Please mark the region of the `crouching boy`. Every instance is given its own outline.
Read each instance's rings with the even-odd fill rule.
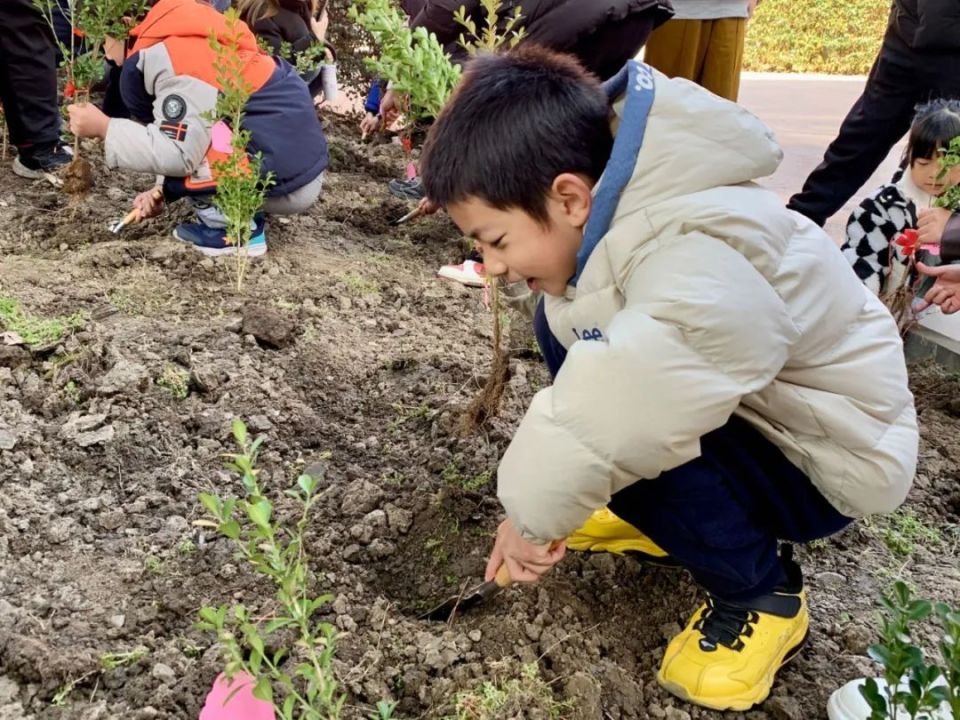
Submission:
[[[916,418],[897,327],[882,303],[863,287],[829,236],[752,181],[775,171],[782,155],[769,130],[748,112],[683,80],[670,80],[635,60],[602,87],[570,58],[531,48],[474,61],[428,137],[421,168],[427,193],[479,244],[489,273],[543,293],[534,326],[555,383],[535,396],[499,466],[498,493],[509,518],[500,526],[487,570],[489,580],[504,563],[515,581],[535,581],[569,549],[639,553],[686,567],[706,593],[706,601],[668,646],[657,676],[663,687],[682,698],[717,710],[744,710],[768,697],[777,670],[798,651],[810,625],[802,576],[785,542],[804,542],[834,534],[859,515],[894,510],[911,486],[918,449]]]
[[[211,203],[217,182],[214,163],[231,152],[229,118],[211,119],[221,87],[218,77],[217,58],[208,38],[213,31],[224,41],[228,36],[227,20],[212,7],[194,0],[160,0],[130,33],[129,50],[120,41],[108,40],[106,50],[112,61],[124,64],[120,80],[122,97],[134,120],[110,119],[89,103],[69,106],[71,131],[83,137],[103,137],[107,166],[163,175],[163,199],[155,199],[151,190],[134,200],[143,218],[158,214],[166,202],[189,196],[195,205],[198,222],[178,224],[173,235],[207,255],[234,254],[237,248],[226,240],[225,218]],[[327,145],[307,87],[290,65],[262,53],[247,26],[241,23],[238,52],[242,60],[242,76],[252,91],[241,125],[253,135],[247,152],[262,153],[262,172],[274,174],[263,210],[269,213],[294,214],[307,210],[319,197],[328,160]],[[258,213],[247,249],[248,256],[259,256],[267,252],[263,215]]]

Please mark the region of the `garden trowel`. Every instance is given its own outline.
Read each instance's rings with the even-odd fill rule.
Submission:
[[[421,615],[419,619],[439,621],[449,621],[456,613],[469,610],[490,600],[506,588],[514,583],[505,564],[502,564],[498,570],[493,580],[485,582],[460,595],[453,596],[435,608]],[[551,552],[562,546],[562,541],[556,540],[550,543]]]
[[[436,621],[449,621],[458,612],[464,612],[484,603],[497,595],[502,590],[513,583],[506,565],[501,565],[494,579],[483,583],[462,594],[451,597],[435,608],[421,615],[420,619]]]

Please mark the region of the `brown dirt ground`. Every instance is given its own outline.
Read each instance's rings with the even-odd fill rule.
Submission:
[[[438,265],[460,258],[462,246],[454,228],[441,217],[393,230],[387,223],[408,208],[385,194],[385,180],[403,165],[396,146],[360,146],[338,123],[331,130],[333,162],[323,200],[306,215],[269,222],[270,253],[251,268],[242,294],[234,292],[232,261],[203,259],[169,237],[173,223],[188,216],[185,207],[114,236],[107,229],[151,179],[95,169],[93,191],[79,206],[45,183],[27,183],[0,168],[0,292],[40,317],[84,313],[84,328],[52,347],[27,355],[9,350],[0,355],[0,428],[14,447],[0,451],[0,718],[195,718],[221,662],[209,637],[193,628],[199,606],[241,600],[264,614],[272,609],[267,588],[233,557],[227,542],[197,532],[198,491],[237,492],[238,481],[221,469],[232,417],[243,416],[266,440],[261,459],[263,483],[278,496],[306,465],[330,454],[321,503],[312,522],[310,547],[318,589],[334,593],[324,616],[342,632],[335,667],[348,697],[346,716],[364,718],[379,699],[399,700],[398,717],[451,716],[455,695],[535,662],[566,717],[585,718],[715,718],[721,715],[684,705],[659,689],[654,678],[661,651],[699,601],[698,591],[683,573],[608,556],[569,557],[538,587],[509,590],[485,608],[446,626],[416,620],[417,613],[480,575],[500,510],[493,491],[496,463],[529,400],[548,378],[530,351],[529,329],[514,318],[509,380],[500,416],[473,437],[460,437],[459,418],[481,386],[490,360],[491,321],[478,293],[433,279]],[[872,669],[864,648],[873,638],[876,596],[900,576],[930,598],[955,602],[960,598],[958,444],[960,381],[933,368],[913,369],[923,429],[920,470],[904,514],[857,523],[836,537],[799,551],[809,585],[814,630],[807,648],[782,674],[768,703],[737,718],[820,718],[831,689]],[[149,652],[135,665],[82,679],[61,708],[50,703],[60,688],[98,668],[101,655],[140,647]],[[243,316],[268,310],[266,322],[291,331],[276,350],[244,332]],[[189,395],[180,400],[156,381],[171,367],[189,372]],[[501,716],[543,718],[545,710],[532,701]],[[898,556],[888,546],[907,542],[907,553]]]

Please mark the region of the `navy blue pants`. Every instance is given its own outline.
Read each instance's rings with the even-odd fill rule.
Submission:
[[[654,479],[641,480],[615,494],[608,506],[615,514],[647,535],[690,572],[702,587],[719,598],[732,601],[746,601],[768,593],[785,579],[778,553],[779,541],[806,542],[836,533],[852,521],[837,511],[794,464],[776,447],[744,420],[732,417],[725,425],[701,437],[701,456]],[[538,343],[551,374],[556,376],[567,353],[548,328],[541,300],[534,323]]]

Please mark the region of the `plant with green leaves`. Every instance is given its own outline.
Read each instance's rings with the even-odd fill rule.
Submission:
[[[479,52],[496,52],[503,47],[514,48],[526,37],[526,29],[519,25],[523,19],[521,6],[517,6],[512,13],[501,21],[500,12],[502,5],[501,0],[480,0],[480,5],[483,12],[484,28],[479,33],[476,23],[467,15],[465,6],[461,6],[454,14],[454,21],[467,31],[459,36],[458,44],[473,57]],[[503,30],[499,29],[503,21]]]
[[[237,247],[236,282],[237,292],[241,291],[248,263],[246,250],[250,240],[256,214],[261,210],[268,190],[274,181],[273,173],[263,173],[262,153],[251,155],[247,150],[252,137],[251,132],[243,127],[245,108],[253,89],[243,75],[244,59],[239,50],[241,37],[247,31],[236,10],[230,9],[225,12],[226,32],[222,38],[212,31],[209,42],[216,55],[215,65],[216,81],[220,88],[215,109],[207,118],[212,122],[223,121],[231,129],[230,152],[225,158],[213,161],[212,167],[217,177],[217,187],[212,204],[225,216],[227,242]]]
[[[310,591],[313,579],[309,569],[304,538],[311,510],[317,499],[318,478],[301,474],[294,488],[284,493],[300,505],[300,518],[291,526],[282,524],[274,515],[274,506],[260,486],[256,464],[263,437],[251,440],[243,422],[237,418],[233,423],[233,434],[240,453],[230,456],[228,468],[239,474],[244,491],[242,498],[223,498],[204,492],[198,498],[211,517],[203,523],[214,527],[234,543],[240,557],[247,561],[257,574],[270,579],[275,586],[277,610],[269,619],[262,618],[242,604],[202,608],[198,627],[216,634],[226,658],[226,674],[231,677],[242,671],[255,679],[254,696],[273,704],[278,716],[284,720],[328,720],[339,717],[345,698],[340,692],[332,668],[336,637],[335,629],[329,623],[314,621],[313,615],[332,599],[327,593],[315,597]],[[297,639],[292,647],[277,647],[291,631]]]
[[[63,58],[62,65],[66,71],[67,81],[64,94],[67,99],[74,97],[77,102],[89,102],[90,88],[103,77],[105,59],[104,46],[108,38],[124,40],[132,24],[147,8],[147,0],[66,0],[62,3],[57,0],[33,0],[33,4],[50,27]],[[54,19],[61,12],[70,25],[70,39],[68,44],[56,37]],[[74,138],[74,158],[79,159],[79,138]]]
[[[394,92],[405,98],[404,111],[409,123],[404,132],[407,138],[418,121],[438,115],[460,78],[460,68],[453,64],[434,34],[421,27],[411,30],[403,13],[392,0],[354,0],[349,13],[350,19],[359,24],[372,36],[381,49],[379,57],[367,59],[368,67],[382,79],[389,81]]]
[[[948,147],[942,150],[938,157],[939,170],[938,181],[944,179],[952,169],[960,165],[960,136],[952,139]],[[941,194],[934,201],[934,206],[954,211],[960,210],[960,185],[950,183]]]
[[[17,336],[24,344],[33,349],[40,349],[54,345],[65,337],[85,324],[85,318],[80,312],[65,317],[43,318],[25,312],[17,301],[10,297],[0,296],[0,330],[10,332]]]
[[[906,583],[898,580],[889,596],[883,596],[880,601],[883,608],[880,633],[881,642],[868,648],[868,655],[882,667],[883,686],[871,677],[858,689],[872,711],[869,720],[899,720],[904,714],[911,720],[928,718],[944,704],[951,708],[954,717],[960,717],[960,619],[960,613],[944,604],[935,605],[926,600],[915,598]],[[926,663],[923,650],[912,642],[911,627],[935,613],[946,631],[939,647],[944,666]]]

